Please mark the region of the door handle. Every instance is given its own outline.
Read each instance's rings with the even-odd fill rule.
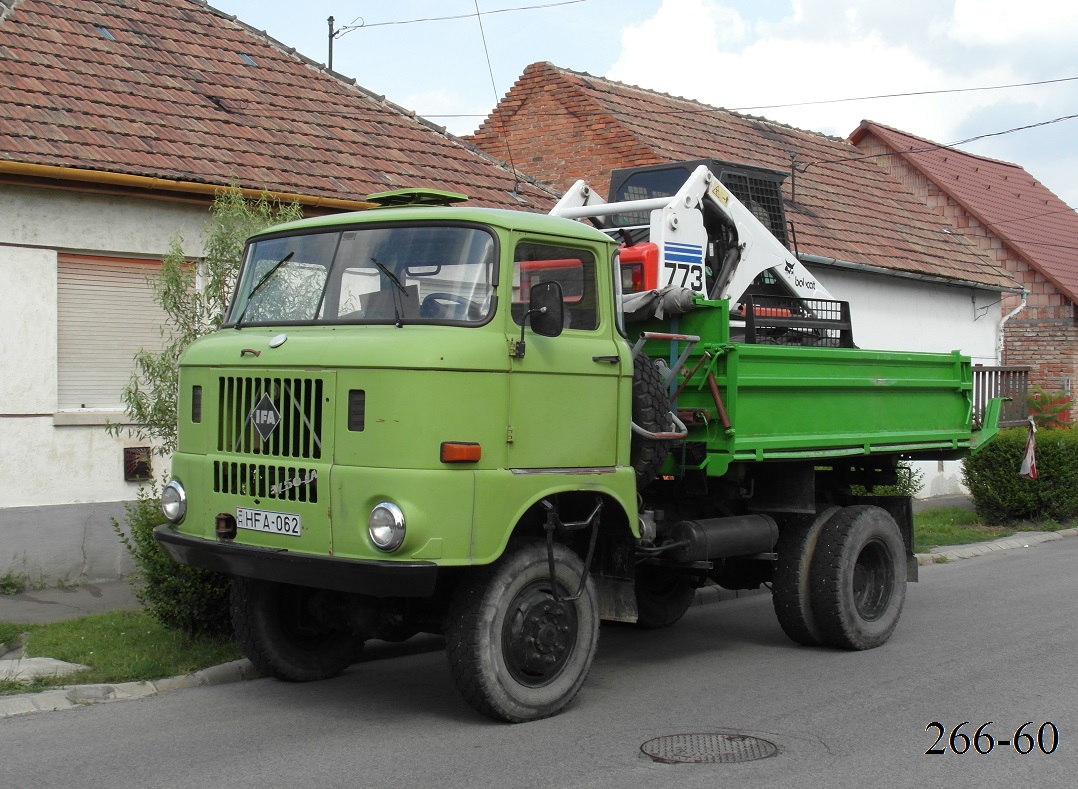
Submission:
[[[617,355],[613,355],[605,356],[599,355],[601,356],[593,356],[592,358],[594,362],[606,362],[612,364],[616,364],[620,362],[620,357]]]

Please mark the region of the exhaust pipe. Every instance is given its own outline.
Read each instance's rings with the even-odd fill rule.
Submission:
[[[673,543],[687,543],[664,554],[675,561],[686,563],[728,557],[770,552],[778,541],[779,531],[776,521],[768,515],[753,514],[718,518],[682,521],[673,525],[665,536]]]

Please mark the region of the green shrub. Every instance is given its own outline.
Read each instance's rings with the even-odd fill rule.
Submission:
[[[190,635],[203,634],[215,635],[228,633],[232,630],[229,615],[230,576],[176,563],[168,556],[153,537],[153,528],[164,522],[155,488],[140,488],[137,500],[125,503],[126,532],[114,518],[113,528],[137,564],[132,586],[136,596],[152,616],[167,627],[185,631]]]
[[[925,472],[908,461],[902,461],[898,462],[897,473],[897,485],[876,485],[870,490],[860,485],[851,485],[851,494],[855,496],[903,496],[914,497],[922,489],[924,482]]]
[[[21,633],[24,628],[16,624],[5,622],[0,622],[0,645],[4,645],[8,649],[15,649],[21,640]],[[0,649],[0,656],[4,654],[4,649]]]
[[[24,591],[29,585],[28,579],[25,574],[17,573],[13,571],[9,571],[0,577],[0,594],[7,595],[15,595]]]
[[[986,447],[964,461],[964,478],[977,512],[986,522],[996,524],[1024,520],[1042,521],[1048,518],[1065,523],[1078,517],[1078,431],[1041,429],[1036,435],[1037,480],[1023,479],[1019,474],[1028,432],[1025,427],[1002,430]]]

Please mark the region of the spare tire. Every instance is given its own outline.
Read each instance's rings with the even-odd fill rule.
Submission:
[[[671,428],[669,417],[669,400],[660,372],[650,357],[641,351],[634,360],[634,371],[632,389],[632,422],[651,433],[668,432]],[[670,440],[657,440],[638,435],[634,430],[631,437],[630,462],[636,472],[637,489],[641,490],[652,481],[663,463],[671,445]]]

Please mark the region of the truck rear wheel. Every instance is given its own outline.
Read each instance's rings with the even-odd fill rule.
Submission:
[[[519,723],[555,715],[573,699],[586,679],[597,648],[599,621],[597,596],[590,578],[578,601],[556,601],[552,593],[546,545],[538,540],[509,546],[502,558],[458,589],[451,604],[446,631],[448,663],[459,691],[470,706],[496,720]],[[574,595],[585,568],[577,554],[561,544],[553,545],[557,593],[562,598]]]
[[[818,646],[826,642],[816,622],[811,607],[811,564],[820,532],[829,520],[841,509],[837,507],[831,507],[818,514],[812,524],[805,526],[787,526],[782,528],[776,550],[778,557],[772,577],[773,605],[780,625],[786,635],[795,642],[807,646]]]
[[[681,572],[641,565],[636,568],[635,588],[638,612],[637,626],[644,629],[659,629],[673,625],[681,619],[692,604],[696,591],[696,585],[691,577]]]
[[[357,659],[363,645],[363,637],[347,624],[347,600],[342,593],[247,578],[236,577],[232,585],[231,613],[238,644],[244,653],[262,674],[288,681],[304,682],[326,679],[337,675]]]
[[[856,505],[845,508],[832,519],[820,535],[811,565],[813,591],[812,612],[826,643],[843,648],[862,650],[880,646],[888,640],[898,622],[904,602],[906,579],[905,545],[897,524],[884,509],[868,505]]]

